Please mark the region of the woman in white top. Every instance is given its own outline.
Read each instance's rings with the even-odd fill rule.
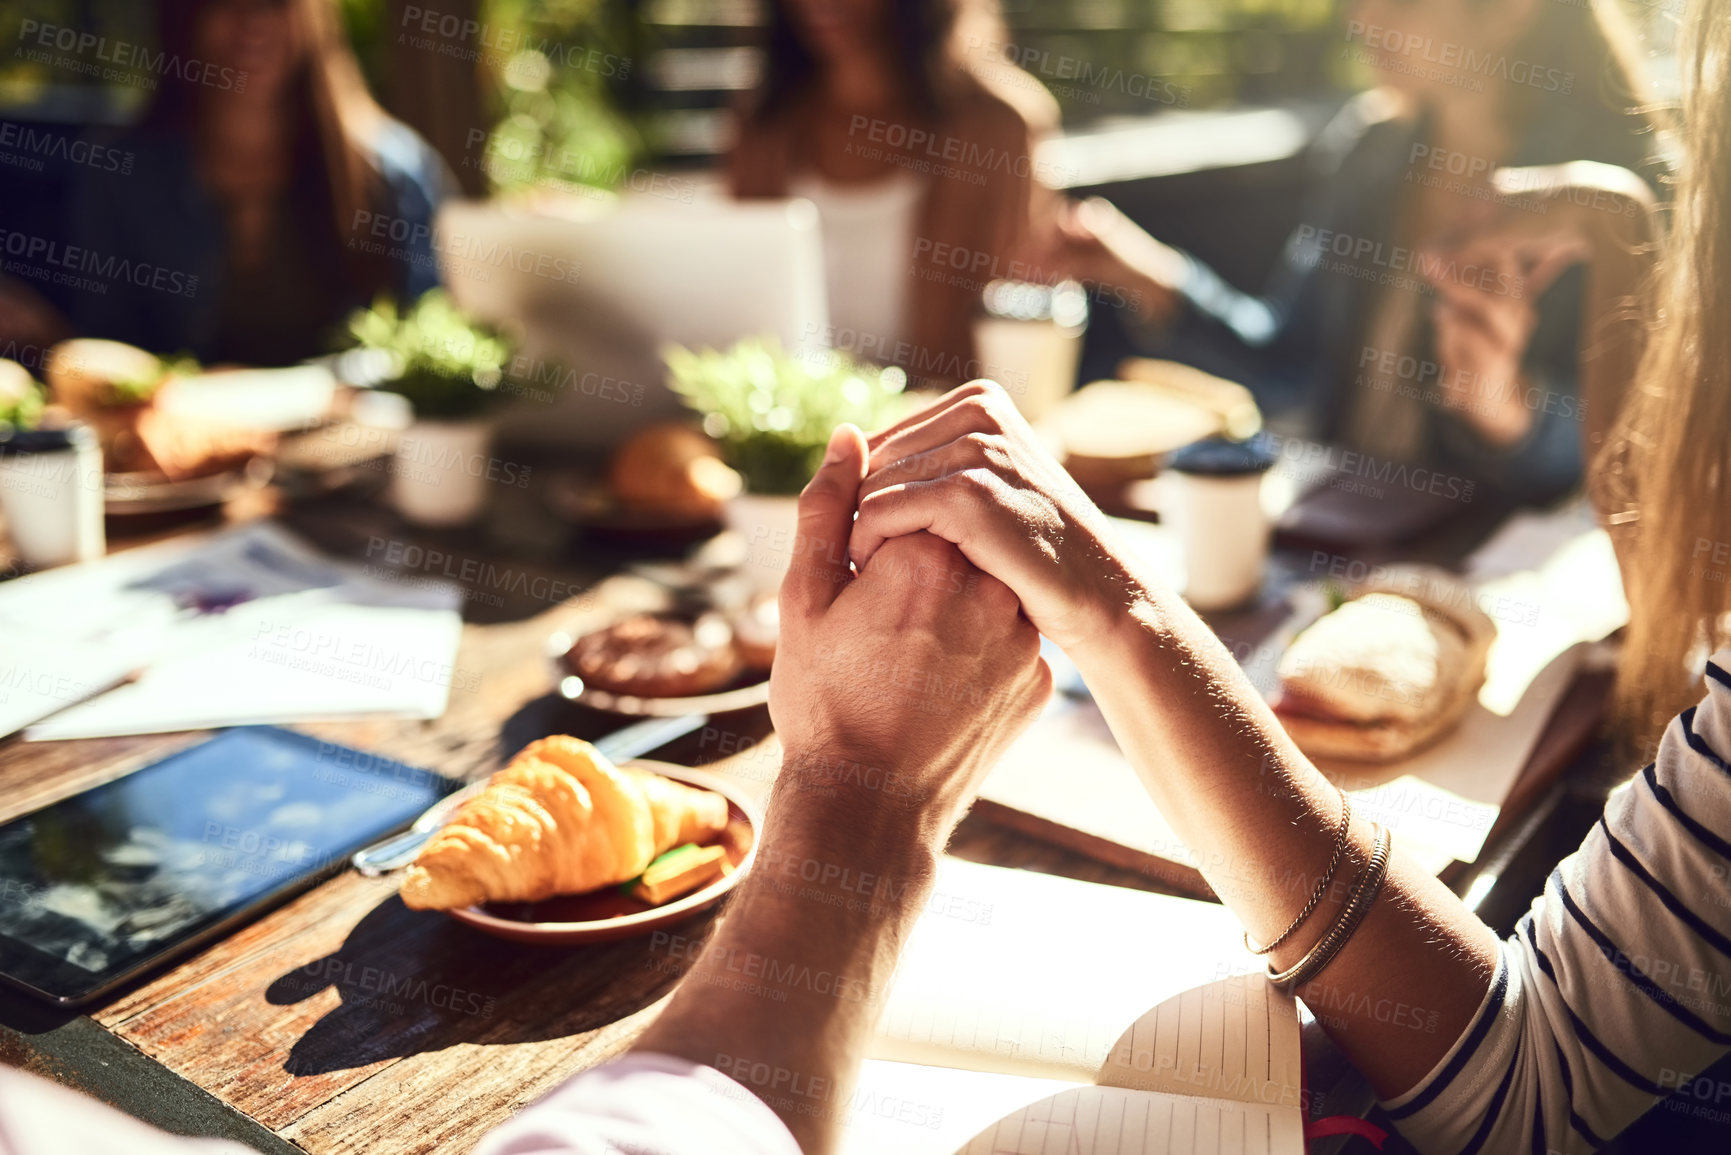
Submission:
[[[953,384],[982,374],[971,330],[985,284],[1014,274],[1039,189],[1033,150],[1037,139],[1057,123],[1056,105],[1038,82],[1004,61],[1004,36],[994,0],[777,0],[769,6],[764,77],[741,117],[739,135],[728,162],[729,187],[737,198],[809,196],[821,211],[834,345],[872,360],[901,365],[920,383]]]

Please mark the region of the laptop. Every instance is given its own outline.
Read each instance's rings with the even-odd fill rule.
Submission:
[[[454,201],[439,214],[437,247],[446,286],[460,306],[483,321],[521,324],[526,336],[512,387],[521,398],[501,422],[501,435],[509,440],[604,448],[636,428],[683,412],[664,380],[661,350],[670,342],[693,348],[725,348],[744,337],[773,337],[790,353],[817,352],[826,346],[828,314],[817,209],[806,200],[734,202],[712,192],[679,197],[640,194],[541,209],[507,202]]]

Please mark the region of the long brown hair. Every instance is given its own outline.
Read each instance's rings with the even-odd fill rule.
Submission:
[[[1555,73],[1556,84],[1513,84],[1507,114],[1528,155],[1520,163],[1545,164],[1592,158],[1652,176],[1656,153],[1654,131],[1662,126],[1654,112],[1651,92],[1647,91],[1640,39],[1619,0],[1591,0],[1584,4],[1540,0],[1535,18],[1509,54],[1526,65]],[[1502,0],[1477,0],[1484,6]]]
[[[344,33],[334,0],[284,0],[306,51],[289,83],[289,104],[294,121],[292,171],[315,182],[325,193],[314,219],[333,251],[340,253],[358,296],[366,299],[391,286],[392,266],[360,245],[347,245],[360,214],[382,204],[382,182],[368,142],[386,116],[368,91]],[[189,135],[194,130],[200,100],[222,98],[223,88],[198,83],[196,68],[167,69],[141,124],[144,128]],[[159,46],[167,59],[194,60],[198,20],[214,0],[158,0]]]
[[[990,90],[1036,122],[1048,116],[1049,95],[1001,55],[1008,40],[998,0],[886,0],[890,7],[890,44],[898,91],[906,94],[916,112],[934,122],[942,121],[956,101],[976,86]],[[784,0],[772,0],[763,34],[765,69],[745,116],[761,124],[785,114],[797,100],[808,95],[822,65],[802,42]]]
[[[1669,718],[1699,699],[1702,657],[1731,643],[1731,439],[1731,215],[1731,4],[1724,0],[1693,0],[1677,45],[1683,81],[1683,154],[1677,167],[1671,234],[1656,282],[1648,338],[1633,391],[1597,465],[1615,533],[1630,535],[1622,551],[1631,616],[1616,691],[1616,715],[1624,737],[1645,750],[1653,747]]]
[[[957,70],[956,32],[962,0],[890,0],[889,32],[898,91],[906,93],[918,113],[937,120],[951,97],[951,89]],[[771,0],[763,37],[765,68],[751,116],[769,119],[782,114],[792,102],[808,94],[822,65],[802,41],[784,0]]]

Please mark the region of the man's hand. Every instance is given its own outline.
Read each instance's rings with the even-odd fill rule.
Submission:
[[[851,1088],[908,934],[928,898],[942,844],[988,768],[1043,703],[1051,685],[1035,633],[1005,586],[979,573],[949,544],[921,533],[884,544],[869,574],[853,575],[846,547],[867,458],[861,432],[846,425],[833,435],[824,463],[802,496],[795,557],[781,590],[782,637],[772,674],[771,709],[785,752],[752,873],[732,900],[725,921],[664,1012],[635,1048],[679,1055],[729,1072],[775,1110],[808,1155],[832,1150],[850,1113]],[[863,874],[884,884],[868,893],[841,881]]]
[[[876,814],[941,842],[998,756],[1044,701],[1051,687],[1035,628],[1020,614],[1017,598],[1003,583],[980,572],[951,544],[927,533],[911,532],[882,543],[869,570],[852,575],[847,545],[866,462],[866,446],[858,430],[844,425],[833,438],[824,465],[802,495],[794,561],[781,589],[782,638],[771,678],[770,710],[786,753],[778,794],[790,812],[808,817],[833,809],[854,825]],[[840,797],[844,804],[831,808],[823,800]]]
[[[964,386],[871,439],[871,471],[861,490],[860,515],[852,530],[850,552],[863,577],[871,577],[893,538],[924,531],[954,544],[969,561],[1010,587],[1037,629],[1066,650],[1117,624],[1128,578],[1109,522],[1035,436],[1002,388],[981,380]]]

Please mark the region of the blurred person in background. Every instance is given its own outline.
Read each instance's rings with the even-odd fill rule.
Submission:
[[[1547,502],[1580,484],[1593,433],[1610,423],[1626,380],[1607,379],[1601,396],[1582,386],[1582,341],[1591,342],[1591,302],[1625,300],[1638,285],[1639,270],[1616,285],[1589,285],[1580,252],[1565,247],[1465,254],[1460,248],[1480,227],[1506,215],[1543,215],[1559,190],[1547,185],[1569,161],[1593,161],[1652,176],[1656,125],[1639,108],[1649,93],[1636,62],[1635,37],[1613,0],[1576,4],[1537,0],[1358,0],[1348,6],[1347,36],[1352,54],[1374,70],[1378,86],[1353,98],[1317,140],[1317,189],[1262,296],[1240,292],[1196,258],[1155,240],[1101,198],[1070,207],[1043,239],[1039,263],[1053,272],[1125,287],[1158,329],[1151,350],[1249,384],[1266,410],[1290,418],[1296,432],[1374,455],[1479,479],[1514,500]]]
[[[1056,104],[1038,82],[1001,58],[1005,38],[996,0],[776,0],[769,6],[764,75],[746,111],[728,163],[729,188],[737,198],[807,197],[818,207],[825,251],[832,344],[873,360],[901,365],[918,381],[954,383],[982,374],[971,330],[985,283],[1010,269],[1039,195],[1034,146],[1057,122]]]
[[[36,336],[70,333],[121,340],[158,352],[190,352],[205,361],[280,366],[326,352],[348,313],[383,293],[410,301],[439,282],[430,231],[437,206],[452,183],[442,161],[413,131],[385,114],[368,93],[332,0],[159,0],[159,45],[166,59],[198,62],[199,66],[163,70],[143,119],[113,143],[137,157],[129,173],[82,168],[69,197],[66,242],[133,267],[161,270],[165,278],[112,279],[103,293],[73,289],[60,324],[19,285],[19,319]]]

